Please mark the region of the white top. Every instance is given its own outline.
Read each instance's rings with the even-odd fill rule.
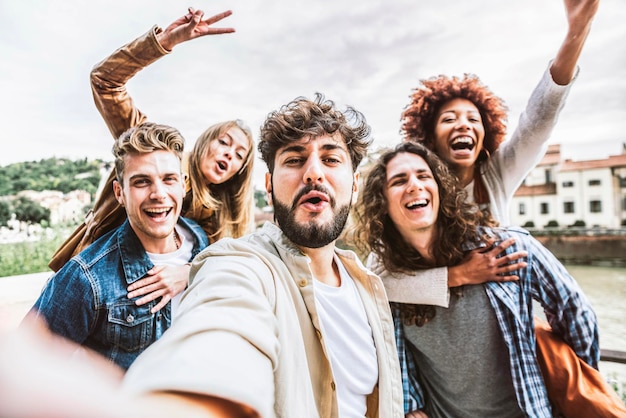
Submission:
[[[322,336],[325,340],[333,376],[336,386],[339,417],[344,418],[364,418],[367,409],[366,398],[373,391],[378,379],[378,372],[376,354],[372,333],[365,311],[354,282],[339,259],[335,255],[335,262],[339,268],[341,283],[339,287],[329,286],[317,280],[314,281],[315,302],[320,320]]]

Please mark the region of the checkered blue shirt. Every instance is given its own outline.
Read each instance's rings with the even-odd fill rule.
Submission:
[[[536,358],[532,299],[537,300],[543,307],[546,317],[554,332],[561,336],[582,360],[597,369],[599,360],[599,336],[596,316],[589,302],[576,282],[556,257],[525,231],[519,228],[497,228],[482,230],[494,235],[498,242],[513,236],[517,241],[507,249],[507,253],[523,250],[528,251],[527,266],[516,273],[521,279],[517,282],[489,282],[484,285],[509,352],[512,377],[518,403],[522,411],[529,417],[552,417],[551,408]],[[403,326],[399,317],[399,304],[392,303],[392,312],[394,316],[396,342],[402,371],[405,413],[423,409],[425,402],[425,397],[417,377],[418,366],[412,352],[416,348],[405,339]],[[471,250],[477,246],[464,245],[464,249]]]

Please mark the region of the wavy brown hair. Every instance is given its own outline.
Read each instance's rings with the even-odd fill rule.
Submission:
[[[370,136],[371,129],[362,113],[349,106],[343,111],[337,110],[333,101],[325,99],[324,94],[316,93],[315,98],[311,100],[303,97],[299,97],[268,115],[261,129],[260,139],[258,149],[271,174],[274,170],[276,152],[284,146],[301,139],[306,136],[316,137],[338,133],[346,143],[351,158],[352,166],[355,171],[366,154],[371,141]]]
[[[372,252],[378,257],[387,271],[409,273],[417,270],[458,264],[464,258],[463,242],[483,240],[478,231],[478,227],[485,224],[492,225],[493,221],[485,217],[475,204],[466,202],[466,192],[460,185],[455,175],[451,173],[446,164],[434,153],[419,143],[403,142],[394,148],[383,152],[368,172],[365,177],[354,213],[355,224],[352,244],[365,253]],[[439,190],[438,194],[440,202],[434,237],[431,242],[434,262],[429,262],[404,239],[390,217],[388,211],[388,202],[385,196],[385,189],[387,181],[387,164],[400,153],[411,153],[423,158],[430,168]],[[402,317],[405,322],[422,324],[434,315],[434,308],[423,305],[413,305],[401,304]]]
[[[189,179],[191,187],[191,195],[185,199],[185,215],[193,219],[198,219],[204,207],[214,211],[209,226],[202,225],[212,243],[225,236],[239,237],[248,232],[252,223],[253,193],[252,176],[253,172],[254,144],[252,133],[239,119],[215,124],[206,129],[197,140],[189,157]],[[209,151],[211,142],[223,137],[229,129],[234,127],[241,129],[248,140],[249,150],[241,168],[234,176],[223,183],[207,185],[201,170],[201,163]]]

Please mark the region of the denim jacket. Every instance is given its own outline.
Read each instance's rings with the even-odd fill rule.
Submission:
[[[154,315],[150,312],[159,299],[141,306],[135,305],[135,300],[127,297],[127,286],[143,277],[154,266],[127,220],[121,226],[103,236],[69,261],[49,279],[33,308],[46,320],[52,332],[74,341],[99,353],[126,369],[142,351],[161,336],[171,323],[171,310],[170,303]],[[180,217],[178,224],[190,231],[195,239],[191,259],[209,244],[203,229],[192,220]]]

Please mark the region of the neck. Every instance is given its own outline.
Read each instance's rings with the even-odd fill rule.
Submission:
[[[434,236],[434,227],[430,227],[417,231],[412,231],[410,236],[405,236],[405,240],[428,262],[430,263],[434,262],[434,258],[432,254],[432,248],[431,241]]]
[[[470,167],[457,167],[454,171],[458,179],[461,186],[464,187],[471,183],[474,178],[475,165]]]
[[[301,251],[311,259],[310,267],[313,275],[318,281],[330,286],[338,286],[341,284],[339,270],[334,262],[335,242],[333,242],[321,248],[314,248],[300,247]]]
[[[150,253],[157,254],[162,254],[171,253],[177,251],[180,247],[182,243],[182,239],[175,228],[170,234],[163,238],[148,237],[138,234],[138,238],[139,238],[143,246],[145,251]]]

